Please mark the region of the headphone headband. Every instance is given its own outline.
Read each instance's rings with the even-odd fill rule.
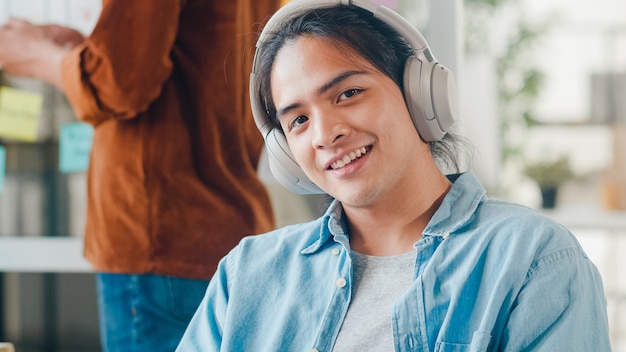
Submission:
[[[297,163],[290,150],[283,133],[274,127],[266,111],[265,105],[259,95],[260,83],[257,75],[258,71],[257,60],[264,46],[271,38],[286,22],[311,10],[335,7],[341,5],[350,5],[364,9],[391,27],[406,40],[413,52],[405,64],[403,83],[404,98],[414,124],[421,138],[428,142],[436,141],[442,138],[453,124],[458,114],[456,95],[456,85],[452,73],[436,61],[421,33],[406,19],[387,7],[372,3],[367,0],[292,0],[277,11],[267,22],[258,39],[250,77],[250,95],[253,117],[266,143],[270,169],[275,177],[281,184],[295,193],[306,194],[325,193],[307,177]]]

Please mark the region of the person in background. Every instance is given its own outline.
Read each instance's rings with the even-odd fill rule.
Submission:
[[[96,271],[102,345],[104,351],[173,351],[200,301],[220,259],[244,236],[274,229],[274,218],[268,193],[256,174],[263,143],[251,117],[247,79],[258,25],[279,7],[280,1],[233,0],[229,1],[195,0],[174,0],[155,3],[150,0],[105,0],[98,20],[91,34],[85,38],[75,30],[57,25],[35,25],[19,19],[9,19],[0,30],[0,65],[11,75],[42,79],[62,89],[80,120],[93,125],[95,131],[88,175],[88,207],[84,254]]]
[[[568,229],[524,206],[488,198],[483,187],[471,172],[462,170],[461,156],[470,143],[450,131],[458,115],[453,74],[437,62],[420,33],[395,12],[364,0],[338,1],[294,0],[278,11],[267,23],[259,40],[251,78],[251,99],[255,120],[265,140],[275,176],[294,191],[325,192],[335,199],[321,218],[244,239],[221,262],[203,300],[176,351],[610,351],[606,302],[600,274]]]

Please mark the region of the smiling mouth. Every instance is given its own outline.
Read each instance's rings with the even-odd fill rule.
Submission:
[[[367,153],[372,148],[368,147],[362,147],[358,149],[351,152],[347,154],[341,159],[334,162],[330,165],[329,169],[335,170],[343,167],[349,164],[353,161],[358,159]]]

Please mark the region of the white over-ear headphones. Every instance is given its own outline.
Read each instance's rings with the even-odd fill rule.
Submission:
[[[405,67],[403,82],[404,98],[414,124],[421,138],[428,142],[436,141],[442,138],[454,123],[458,115],[456,84],[452,73],[436,61],[421,33],[403,17],[387,7],[371,3],[367,0],[292,0],[276,12],[266,24],[257,42],[254,62],[250,79],[250,96],[253,115],[257,126],[265,139],[270,169],[275,178],[285,187],[298,194],[308,194],[325,193],[306,176],[291,153],[285,137],[282,132],[273,126],[265,110],[264,104],[258,92],[260,83],[257,77],[257,58],[263,46],[278,29],[287,21],[310,10],[333,7],[339,5],[351,5],[365,9],[397,31],[406,40],[415,53],[408,58]]]

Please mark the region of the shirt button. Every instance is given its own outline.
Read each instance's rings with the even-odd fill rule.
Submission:
[[[450,235],[451,234],[447,232],[445,233],[444,233],[442,237],[443,237],[444,240],[448,238]]]
[[[316,348],[314,348],[310,350],[312,351],[310,352],[318,352],[320,351]]]
[[[337,248],[333,248],[331,253],[334,255],[338,255],[340,252],[341,251]]]
[[[341,278],[337,279],[336,283],[337,287],[342,288],[346,286],[346,280],[344,278]]]

